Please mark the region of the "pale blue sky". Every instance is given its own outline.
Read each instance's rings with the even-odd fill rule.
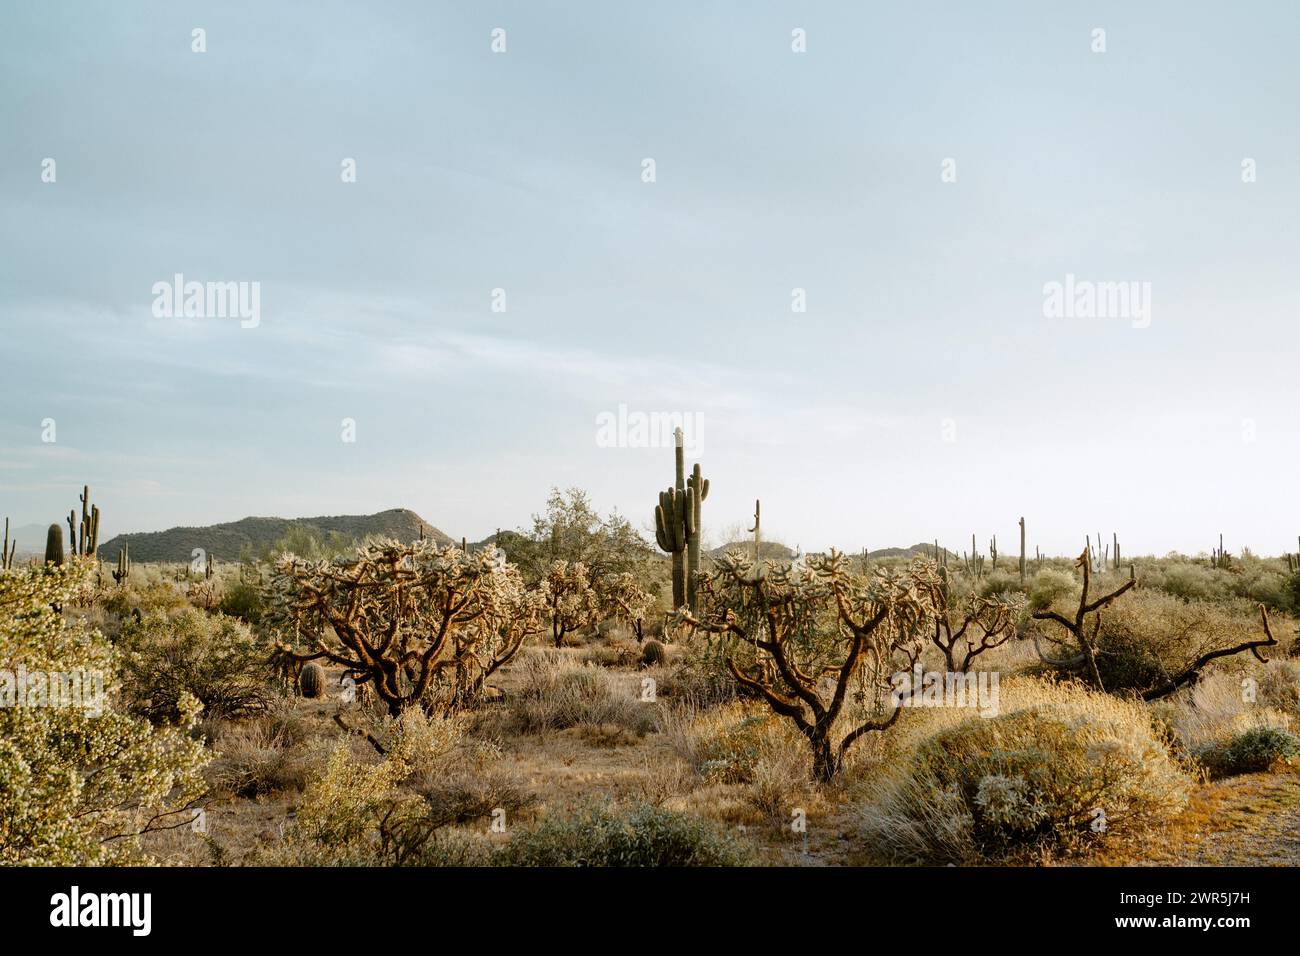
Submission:
[[[90,481],[109,534],[270,514],[358,513],[408,506],[456,537],[525,523],[552,485],[579,485],[643,525],[673,470],[669,450],[597,447],[595,416],[618,408],[700,414],[711,533],[746,522],[759,496],[769,533],[810,548],[1000,539],[1009,551],[1024,513],[1032,547],[1073,552],[1086,533],[1118,531],[1128,553],[1204,550],[1222,530],[1229,549],[1293,550],[1300,525],[1290,486],[1300,466],[1299,272],[1300,268],[1300,8],[1292,3],[542,3],[13,3],[0,12],[0,512],[20,524],[58,520]],[[195,280],[261,282],[262,321],[154,319],[151,286],[180,272]],[[1043,284],[1065,278],[1151,282],[1152,323],[1043,317]],[[192,28],[206,28],[208,53],[190,52]],[[508,53],[490,52],[492,28],[507,30]],[[344,157],[357,159],[358,182],[339,182]],[[807,289],[808,312],[790,312],[793,287]],[[357,420],[357,443],[339,441],[342,418]],[[57,444],[41,443],[42,419],[57,420]],[[489,310],[495,287],[507,289],[508,313]],[[793,28],[807,30],[807,53],[790,52]],[[642,158],[656,159],[658,182],[641,182]],[[1092,28],[1106,29],[1106,53],[1090,51]],[[41,182],[43,158],[57,160],[57,183]],[[1257,161],[1258,182],[1240,181],[1244,157]],[[957,183],[940,182],[944,158],[956,159]]]

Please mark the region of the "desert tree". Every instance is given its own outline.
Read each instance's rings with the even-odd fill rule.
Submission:
[[[764,700],[775,713],[791,720],[812,748],[814,779],[825,782],[837,775],[851,746],[867,733],[886,730],[897,720],[904,702],[890,681],[894,674],[912,669],[921,655],[932,619],[930,579],[933,567],[918,562],[901,571],[879,569],[869,575],[853,574],[843,554],[833,551],[827,556],[809,556],[801,568],[773,568],[760,575],[749,558],[731,551],[718,560],[713,571],[701,577],[702,613],[679,612],[686,623],[717,638],[715,649],[740,688]]]
[[[550,624],[555,648],[562,648],[565,635],[595,624],[598,613],[597,595],[591,585],[586,566],[582,563],[557,560],[551,563],[542,581],[540,590],[544,602],[545,614]]]
[[[1015,633],[1015,623],[1021,603],[998,596],[983,596],[973,591],[963,595],[956,595],[946,567],[938,566],[922,576],[934,613],[932,643],[943,653],[949,672],[968,672],[975,657],[1006,643]]]
[[[641,587],[633,573],[629,572],[606,576],[598,592],[603,612],[627,624],[633,631],[639,644],[643,639],[644,621],[654,608],[655,601],[652,595]]]
[[[1055,622],[1064,628],[1077,650],[1074,655],[1067,657],[1056,657],[1046,654],[1042,649],[1038,636],[1034,635],[1035,649],[1046,664],[1065,669],[1085,667],[1088,679],[1097,690],[1105,690],[1097,661],[1098,650],[1097,641],[1102,622],[1101,611],[1137,584],[1134,569],[1130,565],[1130,578],[1116,589],[1090,601],[1092,559],[1089,548],[1085,549],[1074,562],[1082,571],[1082,585],[1078,605],[1072,618],[1050,609],[1033,614],[1035,619]],[[1092,617],[1090,634],[1088,621]]]
[[[493,547],[470,554],[454,546],[439,548],[432,540],[404,544],[386,539],[359,547],[353,556],[312,562],[286,555],[279,561],[271,586],[271,620],[283,637],[294,636],[280,645],[281,657],[299,664],[315,660],[343,666],[361,690],[368,687],[394,718],[411,705],[419,705],[429,714],[445,713],[477,696],[487,679],[516,655],[526,638],[541,631],[539,594],[525,588],[520,573]]]
[[[651,547],[626,518],[615,511],[603,518],[592,504],[586,492],[579,488],[552,489],[548,497],[545,512],[533,515],[531,530],[521,532],[505,532],[498,535],[511,561],[519,566],[530,584],[540,583],[554,561],[581,562],[587,567],[591,580],[597,584],[607,575],[631,570],[655,555]]]

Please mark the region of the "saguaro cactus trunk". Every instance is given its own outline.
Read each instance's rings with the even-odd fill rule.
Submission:
[[[686,515],[687,521],[687,601],[692,612],[697,612],[697,577],[700,571],[701,521],[701,504],[708,497],[709,481],[701,476],[701,466],[697,463],[694,467],[691,475],[687,482],[688,487]],[[679,443],[678,452],[680,462],[681,448]]]
[[[1019,568],[1020,581],[1024,584],[1026,578],[1026,543],[1025,520],[1023,516],[1019,518],[1020,547]]]
[[[674,610],[687,604],[686,580],[687,517],[688,507],[684,469],[683,433],[679,428],[675,434],[675,483],[659,495],[660,502],[655,511],[656,540],[660,549],[670,554],[672,562],[672,588]]]

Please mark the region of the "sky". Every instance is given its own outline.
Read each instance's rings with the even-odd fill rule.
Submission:
[[[997,540],[1010,554],[1025,515],[1030,553],[1078,553],[1085,534],[1117,533],[1126,554],[1199,553],[1218,543],[1272,555],[1295,548],[1300,526],[1292,483],[1300,467],[1300,71],[1297,4],[960,2],[358,3],[4,2],[0,25],[0,512],[20,526],[61,520],[87,482],[103,512],[101,536],[270,515],[359,514],[406,506],[456,538],[528,524],[552,486],[578,486],[648,530],[657,493],[673,481],[672,449],[635,433],[601,437],[607,416],[681,416],[712,492],[704,506],[705,537],[717,544],[748,527],[760,498],[765,535],[809,550]],[[258,317],[170,314],[155,290],[178,274],[197,283],[258,283]],[[1133,299],[1103,315],[1076,294],[1121,282]],[[1048,289],[1069,282],[1071,309],[1052,311]]]

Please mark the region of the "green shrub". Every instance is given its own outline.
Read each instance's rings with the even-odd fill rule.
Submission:
[[[1246,731],[1231,739],[1228,743],[1211,748],[1201,753],[1201,758],[1212,775],[1218,777],[1266,771],[1279,762],[1289,762],[1300,756],[1300,737],[1286,730],[1269,727],[1258,727]]]
[[[68,606],[94,576],[91,562],[73,559],[58,569],[16,568],[0,574],[0,669],[81,674],[84,690],[103,691],[56,706],[0,706],[0,865],[87,866],[150,862],[137,838],[140,833],[168,828],[186,820],[206,788],[200,771],[210,758],[201,744],[188,736],[199,706],[192,699],[180,702],[180,726],[160,728],[111,708],[118,686],[109,645],[83,622],[53,612],[50,605]]]
[[[224,590],[219,606],[222,613],[242,620],[251,625],[257,625],[261,621],[264,608],[264,598],[262,589],[258,586],[244,581],[236,581]]]
[[[1192,780],[1168,755],[1144,706],[1073,686],[1021,681],[1003,685],[1004,714],[989,719],[935,715],[935,722],[948,724],[921,737],[910,756],[898,761],[893,774],[881,781],[862,814],[869,843],[897,862],[970,863],[1049,853],[1071,853],[1087,849],[1102,834],[1141,833],[1184,807]]]
[[[264,711],[271,697],[267,682],[266,650],[256,642],[246,625],[236,619],[222,615],[210,615],[189,606],[170,612],[154,610],[137,622],[127,622],[120,640],[124,700],[130,710],[155,722],[176,720],[180,712],[179,703],[188,693],[202,704],[204,718],[236,718]]]
[[[1047,609],[1058,600],[1076,592],[1079,586],[1074,576],[1066,571],[1049,568],[1038,572],[1031,581],[1029,595],[1029,609],[1034,612]]]
[[[605,807],[591,806],[554,816],[515,834],[497,859],[499,864],[516,866],[673,867],[700,866],[739,866],[751,862],[750,852],[731,838],[722,835],[706,822],[681,814],[642,804],[622,814]]]

